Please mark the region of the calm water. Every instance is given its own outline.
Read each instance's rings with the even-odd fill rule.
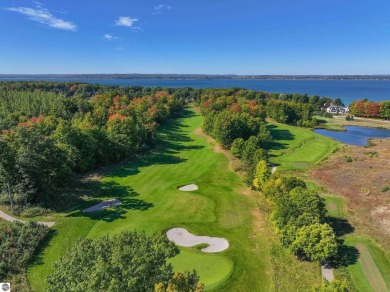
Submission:
[[[345,126],[347,131],[342,132],[336,131],[331,131],[324,129],[318,129],[314,130],[316,133],[335,139],[347,144],[358,146],[364,146],[368,145],[368,138],[390,138],[390,130],[386,129],[375,128],[371,128],[355,126]]]
[[[0,78],[0,80],[23,80],[68,81],[73,81],[111,85],[127,86],[136,85],[148,87],[166,87],[179,88],[183,87],[204,88],[220,88],[237,87],[254,90],[270,92],[285,93],[305,93],[312,95],[326,96],[332,98],[341,98],[347,104],[358,99],[367,98],[376,101],[390,100],[390,80],[164,80],[142,79],[78,79],[56,78],[43,78],[33,77],[31,78]]]

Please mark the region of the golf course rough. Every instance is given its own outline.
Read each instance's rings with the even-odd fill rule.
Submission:
[[[197,236],[192,234],[183,228],[174,228],[167,231],[167,236],[169,240],[180,246],[190,247],[201,244],[208,244],[207,247],[201,249],[201,251],[211,253],[220,252],[227,249],[229,247],[229,243],[226,239],[222,238],[205,236]]]

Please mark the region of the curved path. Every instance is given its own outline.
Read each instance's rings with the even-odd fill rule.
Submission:
[[[13,222],[14,221],[25,222],[10,215],[0,210],[0,218],[4,219],[4,220]],[[56,222],[36,222],[43,225],[44,225],[48,227],[52,227],[55,223]]]

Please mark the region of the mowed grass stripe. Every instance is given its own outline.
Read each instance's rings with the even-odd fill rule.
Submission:
[[[365,274],[371,286],[375,292],[379,292],[388,291],[386,285],[378,268],[372,258],[369,251],[366,246],[361,243],[357,243],[356,247],[359,251],[360,257],[359,255],[359,260],[361,264]]]
[[[375,265],[377,271],[379,271],[380,278],[384,281],[386,289],[380,291],[390,291],[390,260],[385,253],[381,249],[368,239],[360,237],[349,236],[345,238],[345,244],[348,246],[353,246],[357,248],[360,246],[365,246],[364,255],[361,251],[360,257],[356,263],[349,265],[346,269],[350,275],[355,287],[358,291],[364,292],[369,291],[375,291],[371,284],[369,280],[370,275],[367,270],[373,265]],[[364,264],[362,260],[362,256],[368,256],[372,258],[369,260],[370,266],[364,267]],[[377,279],[377,277],[373,277],[372,279]]]

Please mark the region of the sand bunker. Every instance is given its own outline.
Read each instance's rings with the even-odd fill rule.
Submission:
[[[193,191],[198,190],[198,186],[194,184],[189,184],[191,185],[187,185],[179,187],[178,190],[183,191]]]
[[[83,210],[85,212],[92,212],[97,211],[102,209],[111,207],[119,205],[122,203],[120,200],[115,199],[113,200],[104,201],[100,203],[90,207]]]
[[[208,244],[209,246],[201,249],[201,251],[209,253],[219,252],[224,250],[229,247],[229,243],[226,239],[222,238],[213,237],[205,236],[197,236],[190,233],[184,228],[174,228],[167,231],[167,236],[169,240],[180,246],[184,246],[188,247],[197,245],[202,244]]]

